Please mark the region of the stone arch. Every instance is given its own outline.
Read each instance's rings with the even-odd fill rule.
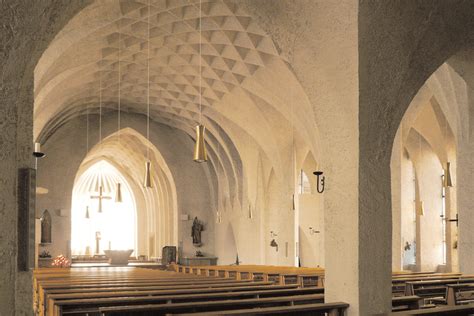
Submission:
[[[359,39],[359,90],[359,133],[360,145],[359,194],[360,230],[363,237],[368,242],[362,242],[358,256],[377,257],[381,259],[377,264],[367,266],[367,269],[381,272],[373,275],[381,286],[364,289],[360,294],[362,300],[371,299],[376,308],[372,311],[364,310],[359,312],[367,314],[390,310],[390,272],[391,252],[385,250],[389,248],[392,232],[391,226],[392,218],[390,203],[390,159],[396,132],[403,116],[413,98],[432,73],[454,54],[474,41],[472,13],[472,3],[458,1],[454,8],[452,3],[439,3],[431,7],[416,8],[416,3],[388,3],[380,5],[376,3],[361,4],[359,12],[359,34],[364,34]],[[378,236],[380,243],[378,247],[369,246],[372,236]],[[369,224],[371,216],[377,216],[377,225],[372,229]],[[415,39],[407,33],[414,29],[420,30]],[[404,12],[401,18],[396,12]],[[377,30],[373,30],[375,24],[379,26]],[[411,39],[408,47],[406,39]],[[389,74],[397,74],[394,78]]]
[[[164,158],[157,148],[142,135],[133,129],[128,127],[114,133],[104,138],[102,142],[95,145],[86,156],[78,169],[76,179],[92,165],[101,160],[107,160],[126,178],[131,187],[137,202],[137,225],[145,229],[138,230],[138,254],[152,257],[160,255],[163,245],[178,245],[178,207],[176,187],[173,176]],[[152,178],[153,186],[150,190],[143,187],[144,164],[147,159],[147,148],[149,149],[150,159],[152,166]]]

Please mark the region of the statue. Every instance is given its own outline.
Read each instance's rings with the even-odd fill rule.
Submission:
[[[192,233],[191,235],[193,239],[193,245],[197,247],[199,247],[202,245],[201,238],[201,233],[204,229],[204,226],[202,222],[200,221],[199,221],[197,217],[195,217],[193,222],[192,229]]]
[[[41,219],[41,243],[44,244],[48,244],[52,242],[51,229],[52,223],[52,219],[50,214],[48,210],[45,210],[42,215]]]

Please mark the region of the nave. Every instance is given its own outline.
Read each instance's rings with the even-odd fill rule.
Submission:
[[[289,295],[263,297],[271,303],[225,290],[231,302],[215,308],[271,308],[270,313],[303,307],[297,305],[341,304],[348,316],[380,315],[392,312],[417,313],[466,313],[471,303],[471,278],[474,274],[474,54],[474,2],[462,0],[361,1],[295,0],[4,0],[0,5],[1,31],[0,132],[0,315],[13,316],[52,312],[64,301],[38,301],[39,294],[49,296],[46,282],[59,286],[52,295],[71,295],[71,300],[91,299],[90,308],[118,308],[132,304],[135,292],[140,302],[151,298],[134,288],[146,288],[146,279],[156,291],[168,291],[183,278],[197,278],[197,283],[179,285],[179,291],[195,291],[214,282],[267,290],[288,286]],[[299,301],[293,290],[315,295],[314,299]],[[201,306],[218,305],[205,292]],[[37,292],[40,282],[45,282],[45,293]]]

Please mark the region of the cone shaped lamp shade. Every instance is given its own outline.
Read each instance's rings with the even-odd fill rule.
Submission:
[[[144,186],[146,188],[152,188],[151,173],[151,163],[150,161],[146,161],[145,165],[145,169]]]
[[[418,206],[418,213],[420,216],[424,216],[424,205],[423,201],[419,201]]]
[[[450,166],[450,162],[447,162],[447,166],[445,174],[445,187],[453,187],[453,184],[451,175]]]
[[[86,219],[90,219],[89,207],[87,206],[86,205],[86,210],[85,217]]]
[[[196,126],[196,140],[194,154],[194,161],[197,162],[206,162],[207,160],[207,153],[206,149],[204,136],[205,132],[205,126],[201,125],[197,125],[199,126]]]
[[[120,203],[123,201],[122,198],[121,183],[117,183],[116,185],[116,189],[115,202]]]

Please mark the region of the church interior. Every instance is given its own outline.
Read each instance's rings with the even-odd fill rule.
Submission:
[[[474,2],[458,0],[415,1],[301,0],[60,0],[24,1],[8,0],[1,3],[0,59],[2,66],[0,105],[0,315],[257,315],[471,315],[474,309]]]

